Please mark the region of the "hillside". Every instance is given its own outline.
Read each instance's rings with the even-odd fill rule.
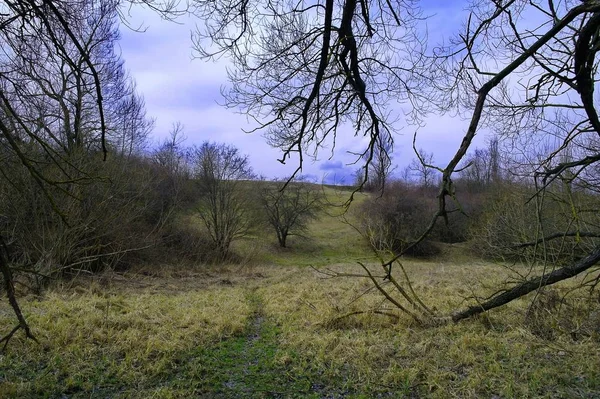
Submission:
[[[580,297],[561,304],[561,312],[545,301],[546,306],[528,311],[529,300],[521,300],[484,317],[436,327],[417,325],[411,318],[387,305],[366,278],[328,278],[314,269],[329,269],[351,274],[362,272],[356,261],[370,264],[373,274],[378,272],[377,260],[355,230],[338,216],[348,194],[325,188],[331,206],[310,227],[307,239],[291,238],[289,249],[279,249],[273,236],[267,232],[236,242],[235,251],[242,256],[239,264],[212,266],[183,264],[176,260],[158,269],[140,265],[126,272],[83,277],[57,284],[42,296],[28,295],[21,303],[40,345],[16,335],[0,359],[0,397],[147,398],[369,398],[373,397],[492,398],[527,397],[600,397],[600,371],[598,334],[583,334],[586,321],[576,318],[587,304]],[[442,315],[462,305],[475,291],[486,293],[509,274],[503,266],[464,257],[449,250],[442,256],[426,261],[408,260],[403,263],[423,301]],[[14,323],[8,304],[0,303],[0,330],[8,331]],[[580,336],[560,332],[578,329]],[[381,313],[363,313],[373,309],[385,311]],[[557,289],[562,292],[569,288],[565,284]]]

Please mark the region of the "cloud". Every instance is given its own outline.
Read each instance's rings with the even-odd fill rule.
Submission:
[[[341,185],[352,185],[355,180],[354,171],[347,168],[343,169],[335,170],[335,173],[328,173],[324,174],[322,178],[322,182],[326,184]]]
[[[335,170],[344,168],[343,167],[343,165],[341,161],[326,161],[320,165],[319,168],[320,170],[327,171]]]
[[[297,156],[283,164],[277,160],[282,156],[281,151],[270,147],[260,133],[248,134],[243,132],[253,127],[252,121],[244,116],[222,106],[221,87],[228,85],[226,68],[230,65],[226,58],[212,63],[193,58],[191,32],[198,21],[190,17],[180,18],[177,23],[163,20],[156,12],[136,6],[131,9],[130,26],[142,25],[148,29],[141,33],[122,27],[121,53],[125,61],[125,66],[136,81],[138,90],[145,98],[148,115],[156,119],[155,142],[167,136],[173,123],[179,121],[184,125],[189,144],[198,144],[207,140],[235,145],[241,152],[249,155],[251,163],[256,172],[267,177],[283,177],[291,175],[299,165]],[[368,144],[369,138],[356,134],[351,125],[340,126],[335,145],[329,139],[313,158],[305,157],[301,172],[327,182],[349,184],[353,179],[354,171],[360,167],[360,157],[355,153],[362,153]],[[466,129],[466,123],[459,119],[446,116],[427,118],[425,127],[419,129],[417,146],[435,154],[436,165],[447,162],[458,147]],[[425,0],[425,15],[433,15],[428,23],[432,42],[438,43],[448,35],[449,29],[456,28],[459,19],[464,19],[461,3]],[[414,156],[412,148],[413,131],[407,128],[395,137],[394,164],[401,167],[408,164]],[[452,24],[444,23],[451,16]]]
[[[323,172],[320,180],[324,183],[328,184],[345,185],[352,184],[355,179],[355,171],[356,169],[344,164],[340,161],[325,161],[319,165],[319,170]]]

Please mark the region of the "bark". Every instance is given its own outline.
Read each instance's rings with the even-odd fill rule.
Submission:
[[[563,267],[546,274],[527,280],[520,284],[508,290],[496,295],[482,303],[452,314],[452,320],[456,322],[504,305],[514,300],[524,296],[538,289],[573,277],[589,269],[595,265],[600,261],[600,246],[598,246],[585,258],[571,265]]]
[[[0,343],[4,342],[3,350],[5,349],[13,335],[20,329],[24,330],[26,337],[38,342],[34,335],[32,333],[23,315],[17,300],[15,293],[12,273],[9,266],[6,254],[6,247],[1,236],[0,239],[0,270],[3,276],[4,284],[6,291],[8,300],[16,316],[18,323],[9,333],[0,339]]]

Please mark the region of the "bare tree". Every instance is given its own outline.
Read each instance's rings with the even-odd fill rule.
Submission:
[[[376,147],[374,156],[372,160],[365,159],[366,164],[357,171],[356,176],[356,185],[359,187],[363,186],[364,190],[372,192],[383,192],[392,172],[393,172],[391,155],[392,151],[390,143],[379,146]]]
[[[248,195],[244,187],[246,181],[255,178],[249,163],[248,157],[240,154],[237,148],[223,144],[205,142],[200,146],[193,149],[193,176],[198,182],[201,194],[199,209],[199,215],[207,228],[220,261],[228,257],[232,241],[247,234],[251,226],[251,213],[248,203]]]
[[[173,125],[168,137],[160,143],[158,148],[154,152],[152,158],[157,164],[166,169],[171,173],[175,175],[184,174],[187,168],[186,155],[186,150],[183,145],[186,139],[187,139],[184,133],[184,126],[179,122],[173,123]]]
[[[417,158],[412,160],[408,167],[413,179],[422,187],[427,189],[433,187],[435,183],[434,180],[437,170],[433,168],[434,154],[428,152],[423,149],[420,149],[416,152]]]
[[[600,260],[600,249],[593,239],[599,236],[598,232],[582,232],[580,223],[575,231],[549,232],[543,228],[544,209],[543,202],[545,190],[571,170],[568,184],[575,186],[582,181],[590,181],[588,172],[600,160],[599,149],[595,144],[600,131],[593,93],[597,75],[595,55],[598,50],[595,33],[600,25],[600,2],[523,2],[514,0],[505,2],[475,2],[463,33],[449,47],[435,50],[441,67],[446,69],[445,103],[471,115],[469,126],[457,151],[442,171],[437,210],[428,225],[414,242],[388,260],[382,260],[382,266],[386,271],[385,278],[393,282],[392,265],[402,266],[400,260],[403,254],[428,237],[439,219],[448,219],[449,213],[459,210],[453,178],[482,124],[492,130],[530,161],[528,176],[536,185],[534,200],[538,205],[538,239],[522,244],[543,250],[543,243],[573,235],[581,239],[584,235],[592,242],[586,256],[560,267],[548,264],[543,274],[525,279],[509,287],[504,287],[489,298],[478,298],[476,304],[455,312],[447,319],[458,321],[506,304],[531,292],[591,270]],[[554,138],[556,146],[542,157],[532,156],[548,136]],[[397,295],[412,304],[419,299],[414,292],[394,283]],[[406,308],[378,283],[373,281],[381,293],[400,308]],[[598,279],[597,272],[589,273],[582,286],[596,287]],[[575,159],[564,162],[559,154],[569,150]],[[582,215],[580,207],[573,207],[573,223]]]
[[[64,112],[72,98],[66,96],[63,89],[47,83],[47,79],[62,78],[63,85],[67,85],[66,75],[75,80],[82,77],[81,70],[85,68],[92,83],[90,88],[95,94],[97,100],[93,103],[98,113],[98,131],[102,151],[106,154],[105,140],[107,128],[100,84],[101,76],[91,57],[90,48],[86,48],[78,27],[84,26],[77,9],[78,5],[61,2],[9,1],[2,4],[0,18],[0,41],[2,49],[0,57],[0,138],[4,160],[0,165],[3,180],[14,185],[22,175],[20,168],[24,169],[39,188],[45,198],[55,211],[65,218],[57,203],[56,192],[69,192],[69,186],[79,178],[72,176],[73,164],[62,162],[64,145],[77,144],[79,136],[69,128],[74,125],[79,130],[83,109],[80,95],[73,98],[81,113]],[[9,300],[19,320],[19,326],[30,336],[30,331],[22,318],[12,288],[12,275],[6,263],[10,261],[3,249],[2,271]],[[52,73],[47,69],[55,66],[59,68]],[[60,163],[64,164],[54,168],[45,168]],[[57,109],[54,105],[58,105],[59,117],[54,116]],[[13,335],[14,331],[6,337],[6,342]]]
[[[147,146],[148,142],[148,138],[154,127],[154,120],[150,119],[146,116],[145,102],[143,98],[135,92],[135,87],[130,87],[132,92],[123,97],[117,104],[114,110],[114,115],[112,123],[114,134],[111,135],[111,141],[119,153],[128,157],[141,153]],[[133,83],[129,82],[129,85],[133,86]]]
[[[290,180],[286,179],[272,183],[266,182],[264,187],[261,191],[260,198],[264,210],[269,224],[275,231],[280,246],[284,248],[287,246],[287,238],[292,235],[302,235],[308,230],[308,222],[317,217],[320,210],[322,209],[323,201],[321,188],[307,182],[300,178]]]
[[[186,138],[183,132],[185,127],[179,122],[175,122],[173,126],[168,138],[165,139],[152,154],[152,160],[158,167],[161,177],[161,181],[158,194],[161,198],[163,205],[161,211],[168,213],[179,204],[184,187],[191,177],[190,160],[191,155],[189,149],[184,146]]]
[[[470,184],[481,188],[488,187],[494,182],[498,183],[501,177],[500,166],[499,141],[496,136],[489,141],[488,148],[482,149],[475,149],[472,153],[467,155],[465,159],[466,166],[460,172],[460,176]]]
[[[600,127],[593,95],[594,85],[597,80],[595,33],[600,25],[600,1],[526,3],[509,1],[505,3],[475,4],[464,33],[455,43],[460,55],[451,62],[453,79],[448,99],[460,107],[473,107],[471,123],[459,150],[443,172],[444,191],[451,192],[451,175],[469,147],[480,123],[493,129],[504,140],[509,142],[522,154],[537,153],[541,143],[551,136],[556,145],[541,157],[530,157],[529,174],[531,181],[537,181],[538,234],[543,243],[555,237],[569,235],[570,231],[552,232],[543,228],[544,211],[543,200],[544,193],[551,183],[568,173],[586,180],[586,169],[600,160],[600,148],[594,145],[600,132]],[[452,317],[457,320],[504,304],[532,291],[576,275],[593,267],[600,259],[600,247],[592,245],[588,254],[582,260],[557,268],[551,267],[549,272],[526,280],[464,311],[458,312]],[[475,103],[458,94],[467,90],[478,94]],[[567,150],[575,160],[563,161],[560,154]],[[577,185],[577,178],[568,178],[568,185]],[[574,207],[574,220],[583,215]],[[494,54],[496,69],[490,62],[489,54]]]
[[[466,155],[481,124],[492,129],[528,159],[541,161],[529,163],[529,179],[536,184],[536,194],[533,198],[538,205],[538,239],[522,245],[544,247],[543,243],[573,235],[583,237],[583,231],[551,233],[543,228],[543,197],[547,189],[567,171],[572,173],[567,183],[576,186],[579,180],[589,180],[587,170],[600,160],[599,149],[595,145],[600,129],[593,96],[594,84],[597,80],[595,55],[598,50],[595,33],[600,25],[600,1],[527,3],[513,0],[505,2],[475,2],[464,32],[459,35],[451,48],[440,49],[435,53],[445,62],[440,65],[448,68],[445,103],[471,114],[470,124],[457,151],[442,171],[442,179],[438,196],[438,208],[427,227],[413,245],[417,245],[432,232],[438,219],[447,219],[449,213],[461,208],[457,203],[452,175],[460,170],[459,165]],[[493,309],[531,292],[591,270],[600,260],[600,247],[592,242],[589,252],[581,259],[560,267],[548,264],[545,274],[527,278],[510,287],[504,287],[496,295],[478,300],[476,304],[454,313],[449,319],[456,321]],[[558,145],[542,157],[530,157],[528,152],[537,149],[546,137],[553,137]],[[391,267],[399,261],[406,250],[381,263],[391,280]],[[591,273],[583,286],[597,286],[597,273]],[[560,153],[569,150],[576,158],[571,161],[562,161]],[[583,214],[575,207],[573,213],[573,222]],[[598,231],[584,234],[591,240],[599,236]],[[404,297],[403,291],[400,286],[397,293]],[[390,292],[380,289],[387,298]]]
[[[394,111],[392,103],[406,104],[406,123],[419,122],[435,94],[429,83],[432,71],[425,56],[425,33],[419,25],[423,19],[417,0],[369,1],[359,0],[332,1],[296,6],[284,0],[277,0],[264,6],[259,3],[194,0],[195,11],[200,18],[206,21],[206,27],[196,32],[195,47],[200,57],[210,57],[227,54],[233,63],[230,72],[231,89],[226,93],[227,105],[241,109],[257,121],[257,130],[264,130],[269,142],[282,150],[281,163],[296,155],[300,158],[297,173],[301,171],[304,157],[314,155],[326,145],[333,143],[340,127],[346,124],[352,125],[356,136],[367,137],[367,146],[355,156],[357,160],[366,159],[365,180],[370,174],[377,152],[386,153],[392,149],[394,127],[392,122],[404,115]]]
[[[75,2],[60,0],[37,1],[33,0],[4,1],[0,7],[0,155],[1,216],[6,220],[0,233],[7,244],[2,269],[10,302],[19,318],[19,326],[30,336],[13,295],[11,269],[13,262],[26,262],[28,268],[42,263],[26,255],[39,250],[36,246],[25,247],[36,234],[31,233],[53,232],[61,240],[55,241],[48,235],[43,242],[56,256],[48,256],[53,271],[72,264],[75,257],[83,255],[74,265],[90,264],[99,259],[87,249],[106,250],[104,220],[94,225],[90,218],[100,215],[110,218],[107,212],[96,213],[98,203],[114,209],[117,203],[140,206],[139,197],[131,192],[127,199],[109,192],[117,180],[124,183],[120,175],[109,182],[106,176],[99,176],[98,158],[106,159],[109,150],[129,156],[132,163],[136,162],[134,153],[143,146],[151,124],[146,118],[142,99],[137,95],[114,48],[118,35],[119,2],[111,0],[88,0]],[[70,254],[56,252],[58,248],[77,250]],[[102,199],[90,197],[100,193],[108,195]],[[111,172],[123,172],[124,168],[110,168]]]

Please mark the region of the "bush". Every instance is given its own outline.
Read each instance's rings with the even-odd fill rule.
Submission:
[[[180,220],[183,218],[177,218],[165,231],[161,239],[161,244],[158,248],[164,258],[165,263],[175,258],[196,263],[209,263],[213,261],[213,258],[216,254],[211,255],[213,251],[213,246],[210,237],[193,224],[186,220]]]
[[[432,199],[427,197],[417,188],[402,182],[393,182],[388,185],[383,196],[369,198],[361,205],[358,215],[360,227],[372,246],[378,250],[387,251],[398,253],[405,251],[409,245],[418,239],[425,229],[435,208],[435,203]],[[419,256],[432,256],[439,253],[439,248],[428,238],[411,249],[408,255]]]
[[[8,252],[12,266],[32,272],[34,288],[38,289],[46,283],[47,279],[86,272],[96,273],[108,268],[124,269],[139,262],[145,263],[162,259],[160,254],[173,249],[173,243],[166,242],[173,217],[179,210],[177,202],[169,199],[168,174],[145,157],[120,157],[116,154],[106,163],[92,154],[85,154],[78,158],[69,158],[69,164],[59,165],[49,163],[45,170],[46,177],[61,176],[61,172],[55,169],[77,166],[75,173],[82,177],[76,183],[47,185],[44,191],[31,175],[15,164],[11,176],[12,185],[6,184],[0,186],[0,232],[8,244]]]
[[[486,192],[482,189],[473,190],[467,182],[459,180],[454,182],[455,186],[457,203],[449,201],[447,202],[448,210],[453,210],[448,213],[448,221],[447,225],[443,220],[438,221],[432,233],[432,237],[440,242],[449,243],[455,243],[466,242],[471,238],[471,234],[473,227],[480,217],[486,198]],[[434,198],[437,193],[432,193],[430,198]]]
[[[598,225],[598,216],[596,212],[585,212],[589,209],[597,209],[597,196],[583,192],[568,192],[558,184],[548,187],[541,202],[529,201],[536,193],[535,189],[524,184],[506,183],[498,185],[487,193],[482,212],[471,230],[471,247],[479,255],[485,258],[536,261],[545,260],[554,264],[569,263],[587,254],[598,240],[585,235],[593,232]]]

